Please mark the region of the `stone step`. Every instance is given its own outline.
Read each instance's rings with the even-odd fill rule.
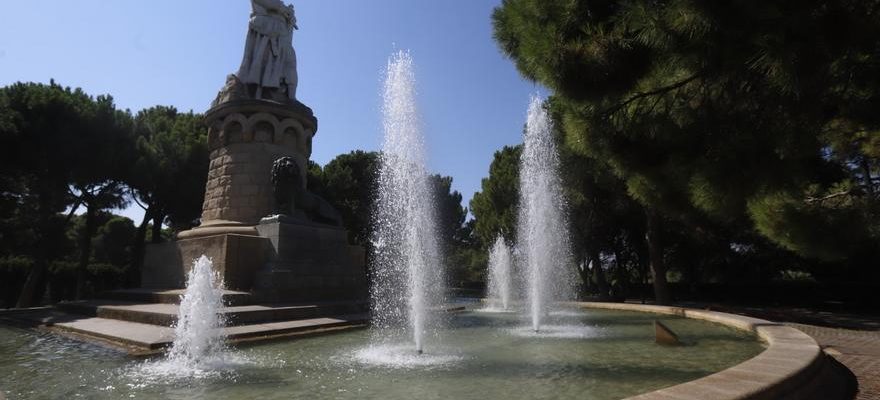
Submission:
[[[169,327],[96,317],[86,317],[69,319],[51,324],[48,328],[78,335],[95,338],[125,347],[132,353],[155,351],[171,345],[174,338],[174,330]],[[292,335],[302,335],[340,329],[361,327],[365,325],[369,316],[364,313],[328,317],[235,326],[222,328],[231,343]]]
[[[225,319],[227,326],[236,326],[259,323],[279,321],[298,320],[322,317],[326,316],[362,313],[366,310],[366,304],[361,302],[325,302],[308,304],[284,304],[250,305],[225,307],[221,309],[221,313]],[[124,301],[100,300],[87,301],[65,302],[57,304],[57,308],[67,312],[94,317],[162,326],[171,326],[176,322],[179,306],[175,304],[161,303],[144,304]]]
[[[184,293],[186,289],[158,289],[136,288],[134,289],[121,289],[100,293],[98,297],[102,299],[117,300],[133,302],[148,303],[179,304],[180,298]],[[223,297],[225,304],[233,306],[252,304],[255,300],[253,296],[248,292],[228,290],[223,290]]]

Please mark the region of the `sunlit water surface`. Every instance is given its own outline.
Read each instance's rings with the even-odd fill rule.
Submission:
[[[752,335],[716,324],[668,316],[618,311],[594,310],[583,311],[565,310],[545,315],[545,330],[534,333],[530,321],[515,313],[467,312],[448,314],[447,329],[426,347],[423,356],[416,355],[404,337],[400,345],[371,345],[369,331],[361,330],[324,336],[231,349],[227,358],[217,362],[209,373],[175,378],[165,374],[151,375],[149,371],[163,360],[138,360],[101,347],[42,333],[0,326],[0,387],[9,399],[118,399],[143,398],[194,399],[352,399],[527,399],[542,398],[617,399],[699,378],[749,359],[763,350],[763,345]],[[659,317],[680,335],[687,345],[667,348],[653,343],[653,320]]]

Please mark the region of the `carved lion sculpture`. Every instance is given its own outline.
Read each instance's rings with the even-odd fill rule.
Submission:
[[[292,157],[283,157],[278,159],[273,163],[271,181],[274,187],[276,213],[282,215],[295,215],[297,211],[302,211],[308,219],[316,222],[338,226],[342,226],[341,215],[326,200],[310,192],[304,187],[301,177],[299,166]]]

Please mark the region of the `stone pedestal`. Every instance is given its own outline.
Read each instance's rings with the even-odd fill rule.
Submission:
[[[148,245],[142,273],[142,288],[185,288],[186,275],[192,267],[194,261],[203,254],[212,259],[214,270],[221,274],[227,289],[248,291],[252,289],[257,272],[264,267],[271,257],[270,244],[268,239],[256,236],[233,234],[218,234],[220,235],[205,236],[157,244]]]
[[[210,164],[200,227],[178,234],[181,239],[225,233],[256,235],[255,227],[261,218],[273,214],[273,195],[270,174],[272,163],[278,158],[288,156],[295,159],[302,174],[301,178],[305,184],[313,138],[317,129],[317,120],[310,109],[298,102],[285,104],[262,100],[235,100],[219,104],[209,110],[205,116],[208,127],[208,144],[210,151]]]
[[[271,302],[313,300],[361,300],[367,297],[363,247],[348,245],[346,229],[334,226],[314,223],[303,219],[276,216],[269,218],[265,218],[257,227],[260,236],[267,238],[271,244],[272,260],[257,275],[253,292],[263,300]]]
[[[275,210],[275,196],[271,176],[273,162],[283,156],[295,159],[304,188],[317,120],[309,108],[296,101],[278,102],[248,98],[242,94],[244,90],[233,76],[206,115],[210,163],[200,227],[179,233],[178,241],[148,246],[142,272],[142,283],[145,288],[182,288],[193,260],[204,254],[213,259],[214,269],[222,275],[227,288],[251,292],[257,299],[269,302],[362,300],[367,296],[363,248],[348,245],[346,231],[340,227],[311,222],[303,216],[283,218],[264,218]]]

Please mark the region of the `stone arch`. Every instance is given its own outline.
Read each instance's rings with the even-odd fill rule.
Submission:
[[[264,112],[260,112],[252,115],[247,118],[247,129],[255,133],[255,129],[258,125],[262,125],[263,122],[267,123],[271,125],[273,135],[277,132],[279,132],[280,125],[279,121],[277,117],[271,114]]]
[[[261,142],[272,143],[274,140],[276,129],[270,122],[262,120],[256,121],[253,127],[253,141],[257,142]]]
[[[302,124],[298,121],[292,118],[288,118],[281,121],[278,132],[281,132],[281,137],[276,137],[276,143],[282,145],[290,143],[289,139],[293,139],[293,144],[298,143],[299,138],[305,135],[305,130]]]
[[[224,144],[229,145],[227,144],[241,143],[243,139],[243,133],[244,129],[241,123],[237,121],[230,121],[225,124],[223,132],[224,136]]]
[[[223,146],[223,140],[222,129],[223,129],[222,125],[219,121],[215,121],[208,129],[208,147],[210,151],[215,150]]]
[[[242,114],[231,114],[224,119],[220,142],[223,145],[227,145],[233,143],[240,143],[243,139],[243,132],[247,129],[248,123],[247,119]]]
[[[296,153],[297,144],[299,133],[292,127],[286,127],[276,139],[275,144],[285,149],[287,149],[295,153]]]

